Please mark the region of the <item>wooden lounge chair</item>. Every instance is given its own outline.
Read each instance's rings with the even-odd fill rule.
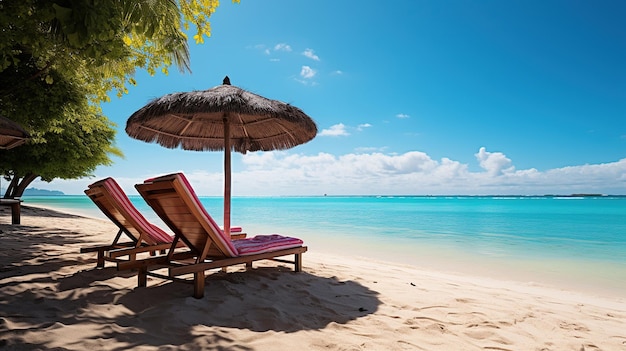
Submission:
[[[193,297],[200,298],[204,296],[205,271],[244,263],[249,269],[254,261],[269,259],[294,265],[294,271],[299,272],[302,268],[302,254],[308,250],[300,239],[278,235],[260,235],[250,238],[232,238],[226,236],[202,205],[183,173],[173,174],[151,179],[135,187],[147,202],[175,234],[172,248],[164,258],[156,257],[118,264],[119,269],[139,268],[139,286],[145,286],[149,265],[168,265],[168,278],[174,279],[182,275],[193,274],[194,290]],[[183,251],[175,247],[180,240],[187,246]],[[294,261],[277,258],[294,254]]]
[[[149,222],[136,208],[115,180],[109,177],[98,181],[88,186],[85,193],[112,222],[118,226],[119,230],[115,238],[111,244],[92,247],[81,248],[80,253],[97,252],[97,267],[104,267],[105,260],[119,262],[127,256],[127,260],[134,260],[139,253],[149,253],[153,255],[158,251],[163,252],[171,247],[173,236],[167,233],[157,226]],[[129,241],[120,242],[123,232],[128,237]]]

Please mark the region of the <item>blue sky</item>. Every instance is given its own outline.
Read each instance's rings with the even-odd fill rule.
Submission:
[[[392,1],[344,1],[242,0],[239,5],[224,0],[211,18],[212,36],[201,45],[190,42],[192,74],[180,74],[173,68],[169,75],[137,73],[138,86],[130,89],[128,94],[103,106],[105,114],[118,125],[117,145],[125,152],[125,159],[114,158],[114,166],[97,168],[94,178],[33,183],[33,187],[60,190],[68,194],[81,194],[86,185],[99,178],[113,176],[132,194],[134,184],[157,174],[184,171],[201,195],[221,195],[223,184],[222,153],[173,150],[129,138],[124,131],[127,118],[152,99],[171,92],[207,89],[220,84],[227,74],[232,84],[272,99],[286,101],[302,109],[316,121],[320,134],[309,143],[281,152],[233,154],[233,195],[452,194],[508,194],[589,193],[626,194],[626,27],[623,23],[626,1]]]

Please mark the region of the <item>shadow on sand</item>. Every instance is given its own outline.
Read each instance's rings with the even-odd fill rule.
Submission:
[[[99,331],[96,336],[90,335],[85,337],[100,340],[114,340],[125,345],[122,349],[142,346],[191,345],[201,337],[203,344],[221,345],[228,342],[228,332],[224,328],[246,329],[253,332],[271,331],[289,333],[305,330],[320,330],[333,323],[343,324],[375,312],[380,304],[378,293],[354,281],[343,281],[335,277],[316,275],[313,269],[307,270],[305,253],[304,272],[296,273],[285,267],[269,264],[250,270],[239,269],[230,273],[217,272],[208,274],[204,299],[191,298],[192,285],[150,277],[147,288],[136,288],[136,276],[131,272],[119,272],[113,267],[95,270],[95,256],[78,254],[81,246],[93,244],[87,232],[67,230],[62,227],[13,226],[0,224],[0,307],[0,349],[48,349],[51,341],[45,332],[60,328],[85,326]],[[41,340],[40,344],[24,344],[25,333],[42,333],[29,341]],[[55,216],[54,211],[45,210],[42,215]],[[244,345],[227,349],[248,350]],[[58,214],[70,219],[75,216]]]

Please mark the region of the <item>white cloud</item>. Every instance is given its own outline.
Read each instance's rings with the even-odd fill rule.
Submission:
[[[617,193],[626,193],[626,159],[605,164],[565,167],[541,172],[535,169],[515,170],[508,158],[502,153],[490,153],[482,148],[477,154],[484,170],[476,172],[469,171],[469,165],[446,158],[435,160],[423,152],[413,151],[397,155],[379,153],[333,155],[326,153],[310,156],[275,152],[260,154],[251,153],[244,156],[243,163],[247,166],[243,177],[239,174],[233,177],[241,182],[237,187],[245,187],[244,183],[256,183],[256,189],[263,189],[270,194],[317,194],[321,193],[338,194],[491,194],[566,194],[582,192]]]
[[[368,123],[363,123],[365,124],[361,124],[357,126],[357,130],[360,131],[365,130],[363,129],[368,128],[372,127],[372,125]]]
[[[515,170],[510,159],[503,154],[498,152],[490,153],[492,152],[487,152],[485,147],[481,147],[478,153],[475,154],[481,168],[485,169],[489,175],[495,176],[500,175],[506,173],[510,173]]]
[[[402,113],[400,113],[396,115],[397,118],[404,119],[410,118],[410,115]]]
[[[248,49],[252,49],[257,50],[267,55],[269,55],[271,52],[270,48],[269,48],[264,44],[257,44],[255,45],[247,46]]]
[[[302,66],[301,70],[300,75],[302,78],[309,79],[313,78],[316,74],[317,73],[315,70],[308,66]]]
[[[259,44],[252,46],[248,46],[248,48],[251,48],[257,50],[261,52],[266,56],[270,56],[272,52],[272,48],[268,47],[264,44]],[[274,51],[287,51],[287,52],[291,51],[291,47],[287,44],[281,43],[282,44],[277,44],[273,47]],[[273,62],[280,61],[280,59],[276,58],[270,58],[269,60]]]
[[[316,61],[320,61],[320,59],[314,52],[314,50],[307,48],[302,54],[306,57],[307,57]]]
[[[233,168],[232,182],[235,196],[252,195],[305,195],[332,194],[373,195],[377,194],[434,195],[486,195],[503,194],[530,195],[588,193],[626,194],[626,158],[615,162],[564,167],[541,171],[533,168],[516,171],[512,161],[501,152],[489,152],[483,147],[476,154],[477,163],[482,167],[480,171],[470,171],[470,165],[447,158],[436,160],[423,152],[412,151],[401,154],[387,154],[365,147],[360,152],[337,155],[322,153],[314,155],[293,154],[289,151],[257,152],[244,155],[234,154],[234,159],[242,161]],[[198,170],[186,169],[185,173],[192,183],[198,194],[220,196],[223,190],[223,172],[218,166],[210,172],[198,165]],[[30,186],[42,189],[60,190],[68,194],[79,194],[98,177],[75,180],[56,180],[51,183],[36,181]],[[141,174],[133,177],[116,177],[121,186],[130,194],[135,194],[133,185],[155,174]],[[346,128],[342,123],[321,132],[326,135],[347,135]],[[100,179],[111,174],[102,174]]]
[[[346,129],[346,127],[343,123],[339,123],[339,124],[334,125],[327,129],[322,130],[319,134],[319,136],[348,136],[349,134]]]
[[[421,152],[414,151],[399,155],[388,155],[380,153],[362,154],[348,154],[337,156],[325,153],[309,156],[271,152],[271,156],[251,153],[244,156],[243,161],[247,168],[245,172],[237,174],[238,188],[249,182],[256,183],[255,188],[262,189],[267,186],[280,189],[277,193],[285,194],[291,191],[298,191],[302,194],[303,189],[308,189],[308,194],[328,193],[333,194],[416,194],[446,185],[454,178],[463,178],[467,172],[467,166],[447,159],[438,162]],[[275,179],[282,179],[276,183]]]
[[[340,70],[336,70],[334,71],[330,74],[337,75],[342,75],[344,72]]]
[[[274,46],[274,50],[277,51],[282,51],[291,52],[292,50],[291,46],[285,43],[279,43]]]

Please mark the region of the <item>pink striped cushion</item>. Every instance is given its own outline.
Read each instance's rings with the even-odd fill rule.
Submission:
[[[258,235],[252,238],[241,239],[232,241],[238,251],[240,256],[243,256],[257,254],[302,246],[303,245],[303,241],[299,239],[291,237],[287,237],[276,234],[269,235]]]
[[[147,221],[143,215],[138,211],[116,181],[112,178],[108,177],[89,186],[90,188],[101,184],[104,188],[113,198],[116,201],[122,215],[128,218],[132,218],[138,225],[137,231],[144,233],[157,244],[171,243],[174,238],[157,226]]]

